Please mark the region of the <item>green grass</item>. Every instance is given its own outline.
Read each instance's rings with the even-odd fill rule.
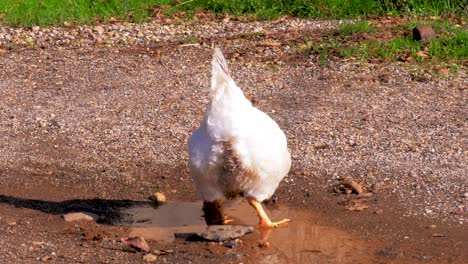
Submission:
[[[171,13],[183,11],[189,14],[202,10],[217,13],[227,13],[240,16],[251,15],[261,19],[270,19],[285,15],[309,18],[362,18],[372,15],[392,14],[397,15],[435,15],[448,14],[467,17],[467,12],[465,8],[466,0],[321,0],[183,0],[179,2],[171,0],[0,0],[0,19],[4,24],[17,26],[24,25],[57,25],[66,22],[74,24],[92,23],[98,21],[106,21],[112,17],[119,20],[138,22],[148,20],[153,12],[148,8],[156,5],[165,7],[165,13]]]
[[[91,23],[100,20],[106,21],[112,18],[138,22],[146,20],[150,14],[150,11],[144,8],[156,4],[167,4],[173,2],[169,0],[164,1],[160,0],[0,0],[0,14],[4,14],[2,19],[6,24],[18,26],[19,25],[57,25],[65,22],[77,24]]]
[[[432,65],[436,63],[461,65],[468,60],[468,32],[464,29],[446,21],[411,21],[403,25],[397,25],[393,26],[392,34],[395,34],[393,38],[387,39],[378,37],[375,27],[368,27],[367,23],[357,22],[354,24],[345,24],[336,30],[331,32],[324,38],[322,42],[310,45],[310,53],[316,55],[317,59],[321,64],[325,64],[328,60],[336,58],[341,59],[347,59],[351,58],[363,60],[395,61],[400,60],[406,61],[411,60],[419,63]],[[411,34],[411,30],[414,26],[421,24],[432,25],[438,35],[438,37],[426,43],[413,40]],[[352,39],[363,33],[369,33],[369,38],[364,40]],[[392,29],[386,28],[383,31]]]
[[[359,33],[365,33],[374,31],[374,26],[370,25],[367,21],[359,21],[355,22],[350,22],[343,24],[339,27],[338,32],[341,36],[345,36],[354,34]]]

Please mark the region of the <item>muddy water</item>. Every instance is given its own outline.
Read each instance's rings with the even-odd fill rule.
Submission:
[[[361,240],[357,237],[332,227],[313,224],[318,217],[307,209],[293,208],[282,205],[272,207],[267,207],[267,211],[273,220],[279,220],[286,217],[292,220],[287,226],[262,232],[258,231],[243,238],[244,244],[252,244],[254,249],[260,241],[268,241],[270,246],[257,251],[252,257],[259,263],[372,263],[375,246]],[[198,232],[204,229],[206,225],[202,216],[202,202],[173,202],[154,208],[149,206],[129,208],[123,212],[125,216],[121,224],[130,227],[130,236],[142,235],[146,239],[169,243],[175,240],[174,233]],[[226,205],[225,213],[229,218],[234,219],[234,224],[256,225],[258,220],[254,210],[244,201],[235,201]]]

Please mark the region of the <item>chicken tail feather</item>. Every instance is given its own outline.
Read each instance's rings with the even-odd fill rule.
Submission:
[[[229,74],[229,69],[226,61],[221,51],[217,46],[214,50],[212,64],[212,72],[211,87],[211,91],[214,92],[225,83],[232,79],[231,78]]]

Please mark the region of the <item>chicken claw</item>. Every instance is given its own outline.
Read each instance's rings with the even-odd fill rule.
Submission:
[[[256,210],[256,212],[260,219],[260,223],[256,226],[258,229],[267,228],[274,228],[278,227],[283,224],[287,223],[292,220],[286,218],[280,221],[274,222],[272,222],[264,210],[260,202],[259,202],[255,199],[251,197],[248,197],[247,199],[252,207]]]

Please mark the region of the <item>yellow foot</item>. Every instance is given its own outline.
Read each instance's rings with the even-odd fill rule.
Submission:
[[[230,218],[229,218],[226,216],[224,216],[224,219],[223,224],[228,224],[234,221],[234,219]]]
[[[267,221],[262,221],[256,226],[258,229],[267,228],[276,228],[291,221],[291,220],[286,218],[280,221],[275,222]]]

